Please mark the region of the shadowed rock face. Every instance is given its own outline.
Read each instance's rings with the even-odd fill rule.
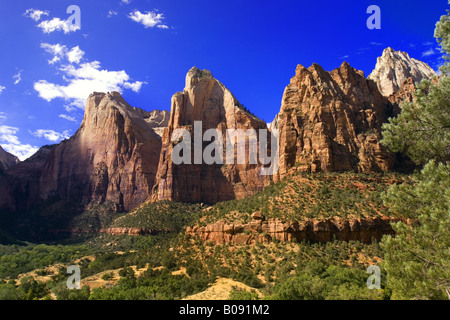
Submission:
[[[213,77],[207,69],[202,71],[194,67],[188,73],[186,77],[186,86],[183,92],[176,93],[172,98],[172,104],[169,124],[163,135],[162,142],[162,149],[158,172],[152,197],[152,201],[169,200],[191,202],[202,202],[211,203],[249,196],[261,190],[268,179],[260,175],[260,166],[245,164],[240,165],[198,164],[185,164],[175,165],[172,161],[172,154],[174,145],[171,141],[172,133],[177,129],[185,129],[191,133],[192,141],[192,155],[194,151],[194,121],[201,121],[203,133],[209,129],[218,129],[222,134],[226,142],[225,129],[253,129],[258,130],[267,128],[263,121],[248,113],[226,87]],[[211,142],[204,142],[203,149]]]
[[[396,93],[408,78],[412,78],[412,81],[416,83],[425,79],[430,80],[437,75],[432,68],[426,63],[410,57],[407,52],[396,51],[389,47],[384,50],[382,56],[377,59],[377,63],[375,68],[368,78],[369,79],[375,81],[381,93],[386,97]]]
[[[0,170],[7,170],[12,167],[19,163],[20,161],[17,157],[7,152],[0,146]]]
[[[31,157],[9,169],[6,174],[0,177],[0,209],[6,209],[10,211],[23,210],[29,209],[29,207],[36,204],[40,201],[39,192],[39,179],[42,173],[43,168],[51,152],[57,145],[45,146],[41,148]]]
[[[77,199],[84,204],[110,202],[114,204],[117,210],[131,210],[148,199],[155,178],[161,147],[160,137],[152,130],[152,126],[143,116],[143,111],[129,106],[119,93],[114,92],[109,94],[95,93],[90,96],[87,102],[84,119],[79,129],[74,136],[58,145],[51,153],[40,178],[40,195],[43,200],[55,197],[72,200]]]
[[[396,158],[391,154],[379,143],[382,123],[387,122],[388,116],[392,111],[393,107],[386,98],[380,94],[375,83],[365,79],[363,72],[350,67],[348,63],[344,62],[341,67],[330,72],[324,71],[319,65],[314,64],[307,69],[301,65],[297,67],[295,75],[285,90],[282,101],[282,106],[277,121],[279,130],[280,168],[281,178],[292,167],[296,164],[300,164],[302,170],[314,172],[321,171],[356,171],[363,172],[386,171],[391,169]]]

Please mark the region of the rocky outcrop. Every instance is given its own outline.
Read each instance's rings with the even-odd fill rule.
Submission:
[[[139,236],[144,235],[156,235],[162,232],[162,231],[144,228],[122,228],[119,227],[115,228],[104,228],[99,230],[99,233],[109,234],[114,236],[123,235]]]
[[[9,169],[0,179],[0,209],[8,209],[8,211],[20,211],[27,210],[31,207],[39,203],[40,199],[40,189],[39,180],[45,165],[48,160],[52,150],[56,149],[56,145],[49,146],[43,146],[31,157]]]
[[[206,70],[200,70],[194,67],[187,73],[185,91],[177,93],[173,96],[169,124],[163,135],[161,156],[157,175],[152,197],[152,201],[169,200],[184,202],[200,202],[211,203],[238,198],[244,198],[261,190],[269,182],[267,178],[260,175],[260,164],[237,164],[237,160],[232,164],[207,164],[203,161],[199,164],[194,164],[195,130],[194,122],[201,121],[202,128],[200,140],[206,130],[211,129],[216,129],[221,133],[225,144],[227,129],[258,130],[267,128],[266,123],[252,115],[246,110],[242,106],[229,90]],[[172,160],[172,153],[176,143],[172,141],[172,135],[176,129],[185,129],[190,133],[192,141],[191,148],[191,164],[174,164]],[[211,141],[202,145],[202,152]]]
[[[412,78],[413,82],[418,83],[425,79],[430,80],[437,75],[432,68],[426,63],[410,57],[407,52],[396,51],[389,47],[384,50],[382,56],[377,59],[377,63],[373,72],[369,75],[368,79],[375,81],[381,93],[386,97],[388,97],[397,92],[408,78]]]
[[[131,107],[117,92],[111,93],[94,93],[88,99],[86,106],[84,119],[79,130],[68,140],[64,141],[54,149],[45,165],[40,180],[40,195],[42,199],[60,198],[80,201],[84,204],[109,202],[113,204],[118,211],[133,209],[148,199],[156,174],[161,147],[161,139],[153,130],[146,113],[139,109]]]
[[[393,112],[393,107],[386,98],[380,94],[374,82],[365,79],[364,73],[351,67],[345,61],[339,68],[330,72],[324,71],[319,65],[314,64],[307,69],[300,65],[296,68],[296,73],[285,90],[282,101],[281,111],[278,116],[280,164],[280,178],[284,176],[290,168],[297,164],[305,171],[315,172],[322,171],[352,171],[365,172],[386,171],[391,169],[396,158],[380,145],[381,126]]]
[[[168,125],[170,116],[170,112],[168,111],[163,110],[163,111],[156,110],[149,112],[147,112],[141,109],[135,108],[134,108],[149,125],[160,137],[162,137],[164,130]]]
[[[305,241],[326,243],[334,240],[349,241],[354,240],[369,243],[374,239],[379,241],[385,234],[395,234],[390,224],[398,220],[390,218],[374,218],[345,220],[338,217],[324,220],[308,219],[292,222],[287,222],[277,219],[270,219],[266,220],[262,217],[253,218],[249,224],[228,224],[220,221],[214,224],[203,227],[189,227],[185,230],[187,235],[198,238],[204,241],[211,241],[216,244],[228,244],[247,245],[255,243],[266,243],[274,240],[298,242]]]
[[[17,157],[7,152],[0,146],[0,171],[3,170],[7,170],[12,167],[19,163],[20,161]]]
[[[408,102],[412,102],[414,99],[414,95],[416,91],[416,86],[414,81],[412,77],[410,77],[403,82],[398,91],[393,94],[390,95],[388,99],[391,103],[399,105],[404,101]]]

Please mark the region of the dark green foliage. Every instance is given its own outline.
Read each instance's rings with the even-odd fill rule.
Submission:
[[[64,246],[60,245],[56,246],[42,245],[16,246],[0,246],[0,278],[12,277],[13,278],[21,273],[25,273],[37,269],[58,263],[65,263],[83,256],[86,251],[88,250],[86,246]]]
[[[388,284],[393,293],[393,299],[443,299],[450,298],[450,177],[450,164],[445,165],[432,162],[425,166],[421,173],[415,176],[415,186],[402,185],[391,187],[384,200],[392,207],[393,212],[398,216],[411,219],[413,226],[400,222],[393,226],[397,234],[395,238],[386,236],[383,242],[383,246],[386,252],[386,258],[385,267],[388,273]]]
[[[112,223],[111,227],[126,227],[141,228],[164,232],[178,232],[183,227],[190,223],[194,219],[199,216],[202,206],[195,204],[189,204],[165,201],[152,204],[149,203],[144,205],[131,214],[127,214],[117,219]]]
[[[256,292],[252,291],[252,292],[245,290],[237,288],[233,288],[233,289],[230,293],[229,300],[244,300],[248,301],[253,300],[259,300],[258,294]]]
[[[443,15],[436,25],[435,33],[434,35],[438,42],[441,46],[444,54],[444,58],[446,62],[441,68],[442,73],[447,73],[450,71],[450,67],[449,63],[450,59],[450,10],[447,10],[447,15]],[[449,3],[450,5],[450,0]]]

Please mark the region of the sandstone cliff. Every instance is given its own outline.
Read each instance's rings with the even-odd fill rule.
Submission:
[[[20,160],[15,156],[7,152],[0,146],[0,170],[6,170],[14,166],[20,162]]]
[[[194,153],[194,121],[201,121],[202,125],[201,136],[207,129],[216,129],[223,134],[223,141],[226,141],[225,130],[230,129],[257,130],[268,128],[264,122],[247,112],[228,89],[212,76],[211,72],[204,70],[200,70],[194,67],[187,73],[185,90],[175,94],[172,98],[171,112],[168,127],[164,132],[162,140],[162,149],[158,172],[152,196],[152,201],[167,200],[186,202],[199,202],[214,203],[220,201],[246,197],[255,193],[263,188],[268,179],[260,175],[260,164],[224,164],[185,164],[175,165],[172,160],[172,152],[175,144],[171,140],[173,131],[182,128],[190,132],[192,139],[192,153]],[[204,142],[203,147],[209,144]]]
[[[363,72],[350,67],[345,61],[339,68],[330,72],[324,71],[319,65],[314,64],[307,69],[300,65],[296,68],[296,73],[285,90],[282,101],[281,111],[278,116],[280,164],[280,174],[282,178],[290,168],[298,163],[304,171],[316,172],[321,171],[345,171],[349,170],[361,172],[387,171],[393,167],[395,157],[379,144],[382,123],[386,122],[394,108],[385,97],[380,94],[375,83],[365,79]]]
[[[161,139],[152,129],[152,124],[146,120],[142,110],[132,107],[123,99],[119,93],[94,93],[88,99],[86,106],[84,119],[79,130],[69,140],[64,141],[54,149],[44,167],[40,180],[40,195],[43,200],[56,197],[73,200],[77,199],[84,204],[109,202],[114,204],[117,210],[130,210],[142,203],[149,197],[156,173],[161,147]]]
[[[314,219],[307,219],[300,221],[289,221],[285,222],[279,219],[271,219],[265,220],[263,214],[254,215],[251,222],[247,224],[228,224],[220,221],[214,224],[203,227],[196,226],[187,228],[186,234],[200,239],[204,241],[211,241],[216,244],[226,244],[247,245],[255,243],[266,243],[274,240],[299,242],[303,241],[320,242],[327,242],[335,240],[347,241],[356,240],[369,243],[374,239],[379,240],[386,234],[395,234],[390,224],[398,220],[384,217],[346,220],[338,218],[320,220]]]
[[[410,57],[407,52],[396,51],[389,47],[384,50],[382,56],[377,59],[377,63],[374,70],[367,78],[376,82],[381,93],[387,97],[397,92],[401,87],[405,80],[412,78],[414,83],[420,82],[425,79],[430,80],[437,75],[432,68],[426,63]]]

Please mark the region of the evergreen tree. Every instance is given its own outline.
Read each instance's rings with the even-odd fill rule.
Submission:
[[[418,164],[425,165],[422,171],[414,176],[414,185],[397,185],[390,188],[384,199],[385,205],[391,208],[392,212],[399,217],[409,219],[408,223],[400,222],[394,224],[395,237],[388,236],[383,239],[382,246],[385,251],[385,268],[387,272],[387,286],[392,292],[392,299],[450,299],[450,157],[450,80],[448,75],[449,63],[447,62],[441,69],[442,75],[436,86],[427,81],[422,83],[416,93],[416,101],[402,105],[402,113],[395,119],[390,119],[390,123],[384,126],[383,141],[392,151],[405,152]],[[442,17],[436,27],[435,36],[446,54],[445,59],[449,61],[450,45],[450,21],[449,10],[447,15]]]
[[[385,202],[391,206],[392,210],[398,217],[410,219],[409,223],[399,222],[393,225],[397,235],[393,237],[388,236],[383,239],[382,246],[385,251],[385,268],[388,274],[388,287],[393,291],[392,299],[443,299],[450,298],[450,164],[445,165],[429,162],[420,173],[415,176],[415,185],[405,185],[394,186],[390,189],[385,197]]]

